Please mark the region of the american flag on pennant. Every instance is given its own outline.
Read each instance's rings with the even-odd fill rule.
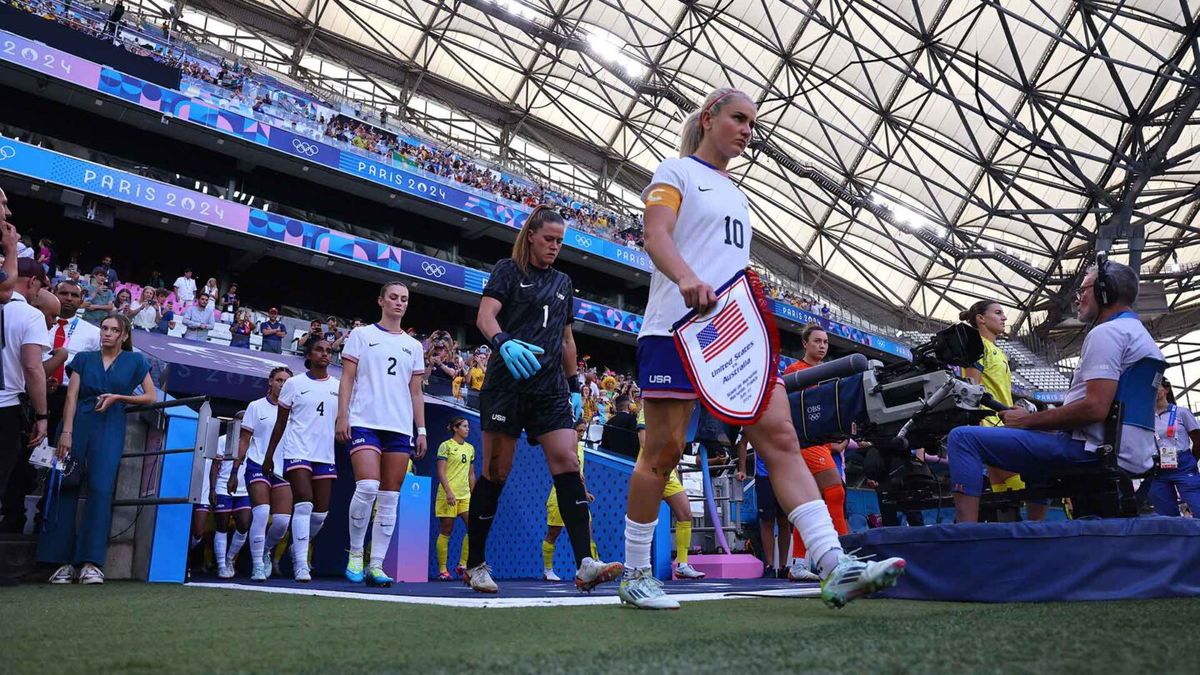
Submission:
[[[749,329],[738,302],[729,302],[712,320],[708,325],[696,334],[704,361],[709,362],[718,356]]]

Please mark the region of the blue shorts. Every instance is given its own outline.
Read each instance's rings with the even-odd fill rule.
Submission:
[[[217,495],[216,513],[228,513],[243,510],[249,510],[252,508],[250,500],[248,496],[235,497],[227,495]]]
[[[247,485],[259,482],[267,483],[272,488],[288,486],[288,482],[272,473],[268,474],[263,471],[262,465],[252,460],[246,459],[245,464],[245,478]]]
[[[310,471],[312,474],[312,480],[333,479],[337,479],[336,465],[328,463],[314,462],[307,460],[300,460],[284,459],[284,473],[297,469]]]
[[[194,504],[194,511],[208,512],[211,511],[211,506],[207,502],[203,503]]]
[[[676,348],[674,338],[666,336],[648,336],[637,339],[638,384],[645,398],[657,398],[695,400],[697,396]]]
[[[398,432],[372,429],[352,425],[349,455],[361,450],[372,450],[383,453],[413,453],[412,436]]]

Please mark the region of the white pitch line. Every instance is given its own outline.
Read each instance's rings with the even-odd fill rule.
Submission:
[[[618,596],[587,596],[556,598],[509,598],[497,597],[455,598],[398,595],[264,586],[250,586],[241,584],[201,582],[184,584],[190,587],[321,597],[380,601],[398,603],[470,608],[508,608],[615,605],[620,603]],[[796,588],[745,592],[736,594],[743,597],[750,595],[768,597],[819,597],[820,588]],[[682,593],[671,596],[682,602],[734,599],[728,592],[716,593]]]

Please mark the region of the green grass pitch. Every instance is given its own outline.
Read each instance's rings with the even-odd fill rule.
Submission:
[[[726,673],[734,675],[765,673],[1196,673],[1199,668],[1190,629],[1200,621],[1200,602],[1188,598],[1113,602],[996,605],[864,600],[836,612],[811,599],[744,599],[686,603],[678,612],[647,612],[616,606],[503,609],[466,609],[112,581],[103,587],[30,585],[0,590],[5,637],[0,643],[0,671],[8,674],[213,672],[416,673]]]

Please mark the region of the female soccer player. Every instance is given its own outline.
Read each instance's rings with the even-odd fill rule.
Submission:
[[[1013,405],[1011,369],[1006,355],[996,344],[997,337],[1005,332],[1007,319],[1001,303],[990,300],[980,300],[959,314],[960,319],[977,329],[983,339],[984,355],[973,367],[964,369],[964,375],[974,383],[982,385],[999,402],[1009,407]],[[988,479],[993,492],[1024,489],[1025,485],[1019,474],[988,466]],[[1026,503],[1027,516],[1029,520],[1044,520],[1049,506],[1043,501]],[[980,423],[984,426],[1003,426],[999,416],[990,416]]]
[[[544,205],[533,209],[517,236],[511,257],[497,262],[485,287],[477,316],[477,326],[498,354],[487,370],[480,401],[484,459],[482,473],[472,492],[468,525],[470,545],[466,575],[469,585],[476,591],[495,594],[499,590],[485,561],[487,536],[494,519],[503,485],[513,464],[516,442],[523,430],[531,443],[541,444],[558,494],[563,520],[571,540],[578,568],[575,581],[579,589],[589,591],[600,583],[619,577],[621,564],[605,564],[590,557],[590,518],[587,498],[576,453],[570,393],[578,391],[576,349],[570,324],[573,320],[573,283],[567,275],[553,268],[565,234],[565,223],[554,209]]]
[[[401,324],[409,303],[409,290],[402,282],[390,281],[381,287],[377,301],[382,311],[379,323],[352,331],[342,352],[343,372],[337,400],[337,439],[348,444],[356,480],[355,489],[349,508],[350,553],[345,573],[347,579],[356,583],[366,580],[369,585],[387,587],[395,581],[384,572],[383,565],[396,523],[400,488],[404,480],[411,455],[420,460],[426,452],[422,382],[425,372],[422,344],[404,331]],[[367,527],[377,502],[378,506],[371,537],[371,557],[364,575],[363,550]]]
[[[278,401],[278,413],[262,465],[264,475],[273,472],[276,450],[281,448],[283,475],[290,485],[295,502],[291,521],[294,579],[299,582],[312,581],[308,560],[310,541],[317,536],[328,514],[332,481],[337,478],[334,453],[334,427],[339,381],[327,373],[332,353],[329,341],[320,339],[307,342],[304,352],[306,373],[288,380],[283,384]]]
[[[542,544],[542,552],[544,565],[543,572],[543,581],[558,582],[562,580],[553,571],[553,557],[555,552],[557,539],[564,525],[558,502],[556,489],[552,486],[546,503],[547,515],[547,532]],[[575,424],[577,454],[581,477],[585,485],[585,492],[589,503],[594,502],[594,496],[586,490],[586,478],[584,474],[584,460],[585,448],[583,440],[588,425],[586,421],[579,419]],[[589,531],[590,551],[593,559],[599,559],[594,540]]]
[[[680,157],[664,160],[644,193],[645,248],[655,264],[648,303],[638,343],[639,383],[645,400],[646,444],[630,479],[626,524],[626,572],[618,593],[623,601],[644,609],[678,609],[678,602],[667,596],[650,570],[650,549],[663,490],[681,455],[696,396],[674,345],[669,328],[691,308],[705,313],[717,302],[714,289],[747,266],[752,233],[748,199],[724,171],[730,160],[741,155],[750,139],[757,112],[754,103],[741,91],[721,88],[708,96],[703,105],[683,122]],[[788,512],[788,518],[805,539],[823,578],[822,594],[826,603],[838,607],[861,595],[892,585],[905,566],[899,559],[865,563],[843,552],[819,490],[803,461],[782,382],[775,381],[773,393],[758,422],[745,428],[746,439],[763,455],[780,503]]]
[[[662,500],[667,503],[675,523],[675,536],[676,562],[672,577],[678,579],[698,579],[706,577],[706,573],[697,570],[688,562],[692,536],[692,518],[691,505],[676,468],[671,473],[662,492]],[[637,430],[640,448],[645,448],[645,408],[643,403],[639,408],[637,416]]]
[[[280,366],[269,371],[267,396],[251,401],[243,417],[235,466],[240,469],[244,463],[244,478],[252,507],[250,530],[250,546],[252,565],[251,581],[265,581],[271,574],[273,566],[271,552],[287,532],[293,507],[291,488],[287,481],[272,473],[264,472],[262,465],[270,438],[278,417],[278,401],[282,388],[292,375],[290,368]],[[234,493],[237,487],[238,475],[235,470],[230,479],[229,492]]]
[[[801,454],[821,493],[837,533],[842,536],[850,531],[845,517],[845,504],[846,494],[840,473],[834,460],[833,453],[844,451],[845,441],[834,444],[823,444],[802,448]],[[809,324],[802,332],[803,357],[786,368],[784,374],[795,372],[819,365],[828,353],[829,341],[827,332],[816,324]],[[811,569],[806,558],[807,551],[802,538],[794,532],[791,541],[794,561],[788,571],[788,580],[800,582],[812,582],[821,580]]]
[[[439,518],[440,530],[436,545],[439,568],[438,581],[448,581],[452,578],[447,568],[449,542],[456,519],[461,518],[466,526],[471,492],[477,479],[474,467],[475,448],[466,441],[471,426],[465,418],[455,416],[446,428],[453,436],[439,446],[437,456],[437,474],[439,485],[435,505],[435,514]],[[469,546],[469,538],[463,537],[459,562],[454,573],[460,577],[465,569]]]
[[[214,545],[214,557],[218,569],[217,576],[224,579],[235,577],[234,562],[246,540],[251,521],[251,504],[246,487],[245,477],[237,475],[242,472],[242,468],[235,458],[237,453],[229,454],[230,439],[223,435],[220,439],[220,451],[223,455],[211,464],[210,486],[212,486],[215,522]],[[229,536],[229,526],[232,519],[234,527],[232,542]],[[244,419],[244,411],[237,413],[239,427]]]

